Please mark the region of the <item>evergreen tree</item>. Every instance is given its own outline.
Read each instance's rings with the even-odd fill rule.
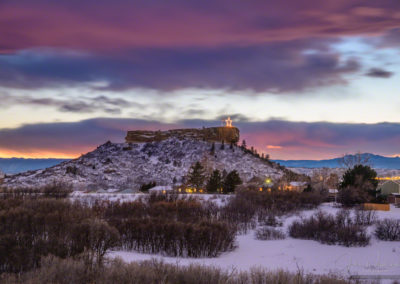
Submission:
[[[156,131],[155,136],[155,140],[156,142],[160,142],[162,139],[162,137],[161,130],[157,130],[159,131]]]
[[[213,155],[214,155],[215,151],[215,143],[213,142],[210,150],[210,154]]]
[[[244,149],[248,148],[247,147],[246,142],[245,140],[242,140],[242,145],[240,146]]]
[[[207,183],[206,188],[207,192],[214,193],[212,192],[217,192],[222,186],[222,177],[220,171],[217,169],[213,171]]]
[[[313,190],[310,184],[306,185],[308,186],[302,191],[305,192],[312,192]]]
[[[156,182],[152,181],[154,182],[151,182],[144,184],[141,185],[139,190],[142,192],[149,192],[149,189],[156,186]]]
[[[348,169],[343,176],[343,180],[339,187],[339,199],[343,205],[348,206],[361,203],[368,202],[375,199],[378,192],[376,190],[378,184],[377,175],[376,171],[371,168],[371,167],[359,164],[350,169]]]
[[[223,187],[224,193],[229,193],[234,192],[236,187],[241,184],[242,184],[242,180],[241,180],[239,175],[236,170],[233,170],[226,176],[223,183]]]
[[[340,189],[350,186],[358,185],[363,182],[370,182],[375,190],[378,185],[378,180],[376,179],[377,175],[377,172],[370,167],[359,164],[355,166],[351,169],[347,170],[343,176],[343,180],[340,185]]]
[[[189,172],[188,179],[189,186],[190,185],[194,187],[194,188],[199,189],[204,185],[205,177],[205,172],[204,168],[201,164],[200,162],[196,162],[191,168]]]

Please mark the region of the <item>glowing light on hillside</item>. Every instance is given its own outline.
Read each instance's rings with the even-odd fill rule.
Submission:
[[[226,125],[224,126],[228,127],[232,127],[232,122],[233,122],[230,118],[229,116],[225,121]]]
[[[393,176],[391,177],[376,177],[377,180],[400,180],[400,176]]]

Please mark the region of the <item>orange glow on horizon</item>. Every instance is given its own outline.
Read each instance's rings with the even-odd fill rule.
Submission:
[[[266,148],[269,149],[281,149],[284,147],[277,145],[267,145]]]
[[[0,149],[0,158],[22,158],[45,159],[49,158],[60,159],[73,159],[78,157],[82,154],[80,153],[67,153],[51,151],[46,151],[28,152],[12,151]]]

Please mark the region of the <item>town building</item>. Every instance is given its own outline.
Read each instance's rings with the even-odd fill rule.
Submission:
[[[394,180],[387,180],[382,183],[377,187],[377,191],[379,191],[381,195],[385,196],[389,196],[391,194],[395,193],[400,194],[400,181]]]
[[[156,186],[154,187],[153,187],[149,189],[149,193],[162,194],[170,193],[174,191],[173,190],[172,186]]]

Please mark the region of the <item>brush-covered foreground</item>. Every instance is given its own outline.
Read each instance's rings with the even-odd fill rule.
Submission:
[[[84,260],[64,259],[65,260],[49,256],[43,259],[40,268],[20,275],[4,275],[0,277],[1,283],[12,284],[56,283],[61,284],[72,284],[95,283],[100,284],[113,283],[136,284],[211,284],[265,284],[274,283],[287,284],[291,283],[304,284],[311,284],[315,283],[324,284],[344,284],[350,282],[339,277],[333,276],[324,276],[305,274],[301,272],[293,273],[285,271],[270,271],[266,269],[258,268],[254,268],[248,271],[229,271],[214,267],[198,265],[180,266],[181,265],[168,264],[154,260],[150,261],[126,263],[120,260],[115,260],[101,266],[88,266]]]
[[[15,273],[22,276],[28,273],[47,273],[43,268],[43,257],[51,255],[70,261],[84,261],[87,266],[109,270],[108,260],[120,258],[127,262],[157,259],[163,262],[173,264],[179,263],[179,268],[184,270],[197,265],[219,268],[223,271],[250,270],[255,267],[289,271],[295,276],[299,270],[309,274],[350,276],[356,274],[394,274],[400,266],[400,243],[390,235],[392,228],[398,228],[397,222],[379,223],[383,218],[399,219],[400,209],[394,208],[388,212],[373,213],[369,211],[352,210],[344,211],[330,203],[321,204],[324,199],[319,193],[263,192],[244,190],[232,195],[203,195],[204,199],[191,195],[163,194],[149,194],[133,195],[123,202],[104,199],[64,198],[64,194],[46,194],[40,191],[8,193],[0,194],[0,274]],[[353,233],[361,229],[367,242],[354,242]],[[291,228],[296,227],[296,234],[292,234]],[[345,232],[333,234],[339,230]]]

